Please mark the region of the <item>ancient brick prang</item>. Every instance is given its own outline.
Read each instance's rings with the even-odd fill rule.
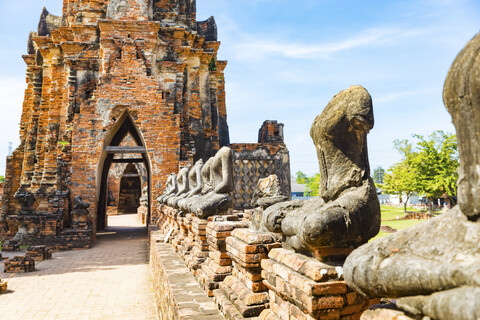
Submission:
[[[28,238],[51,246],[54,238],[83,239],[76,247],[83,247],[84,229],[78,234],[73,213],[74,197],[80,194],[89,207],[77,217],[76,222],[90,231],[105,228],[108,171],[113,164],[133,162],[144,164],[148,177],[148,211],[155,211],[150,199],[162,193],[167,175],[202,158],[207,159],[230,141],[226,117],[224,71],[227,62],[216,59],[220,43],[217,39],[217,30],[213,17],[203,22],[196,22],[196,1],[158,0],[63,0],[63,14],[57,17],[44,10],[41,15],[38,30],[30,34],[27,54],[23,56],[27,66],[25,97],[21,119],[20,136],[21,144],[7,160],[4,194],[0,219],[0,231],[2,238],[11,238],[22,228],[28,231]],[[135,144],[122,145],[122,141],[127,137]],[[126,160],[125,154],[134,156]]]

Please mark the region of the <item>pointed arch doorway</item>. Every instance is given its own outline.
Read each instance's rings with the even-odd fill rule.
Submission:
[[[151,167],[144,140],[140,132],[136,126],[130,114],[126,110],[110,130],[105,139],[103,148],[97,166],[97,193],[97,198],[95,224],[95,231],[105,230],[108,225],[107,214],[108,190],[108,178],[111,167],[115,164],[143,164],[146,170],[146,183],[148,199],[148,213],[146,218],[147,226],[150,220],[151,204]],[[122,141],[127,137],[131,137],[131,143],[127,145],[122,145]]]

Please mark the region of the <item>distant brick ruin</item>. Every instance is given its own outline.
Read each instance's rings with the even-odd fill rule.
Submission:
[[[110,168],[131,179],[131,184],[137,187],[133,194],[139,195],[145,187],[148,191],[148,217],[155,216],[157,209],[152,200],[163,192],[167,175],[201,159],[207,160],[222,147],[230,145],[225,96],[224,72],[227,62],[218,60],[217,26],[213,17],[205,21],[196,21],[196,0],[63,0],[62,16],[54,16],[43,9],[37,31],[29,34],[28,53],[23,57],[27,66],[25,95],[20,128],[20,146],[8,157],[0,219],[0,238],[10,239],[20,231],[26,235],[24,241],[28,243],[53,245],[60,249],[88,247],[96,232],[105,228],[108,202],[125,202],[125,211],[132,211],[131,193],[122,192],[121,178],[117,173],[117,185],[108,185]],[[249,176],[247,185],[255,185],[258,179],[276,173],[284,184],[285,192],[290,192],[288,151],[283,141],[283,125],[268,120],[260,131],[258,144],[233,144],[236,160],[244,166],[237,173],[238,177]],[[238,207],[248,207],[251,190],[247,188],[235,197]]]

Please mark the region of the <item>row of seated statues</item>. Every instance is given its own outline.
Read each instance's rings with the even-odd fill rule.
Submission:
[[[182,168],[177,175],[173,173],[168,177],[164,194],[157,198],[158,203],[170,206],[185,212],[193,213],[200,218],[205,218],[215,215],[221,215],[227,213],[232,206],[233,202],[232,191],[233,193],[233,154],[231,149],[227,147],[223,147],[212,157],[204,163],[201,159],[196,162],[192,168],[186,167]]]
[[[439,320],[480,320],[480,75],[480,32],[461,52],[451,67],[444,89],[444,102],[453,119],[457,132],[460,161],[458,189],[458,206],[440,216],[411,228],[366,244],[380,230],[380,207],[375,186],[370,175],[367,146],[367,135],[374,125],[372,100],[368,92],[360,86],[353,86],[337,94],[315,120],[311,129],[311,135],[317,151],[321,177],[319,196],[305,201],[287,201],[279,194],[273,194],[267,199],[255,200],[264,210],[254,223],[257,228],[283,234],[283,246],[300,253],[321,259],[325,249],[358,248],[347,257],[343,266],[345,279],[350,287],[362,294],[371,297],[399,298],[396,304],[416,318],[426,317]],[[233,166],[231,149],[223,148],[204,164],[200,159],[191,169],[183,168],[178,175],[169,175],[166,192],[158,198],[158,202],[192,213],[202,218],[222,213],[229,209],[232,203],[231,192],[233,188],[232,170]]]

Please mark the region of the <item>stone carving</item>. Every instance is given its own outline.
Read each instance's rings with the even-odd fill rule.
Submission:
[[[345,277],[347,283],[358,291],[367,295],[377,297],[404,297],[397,300],[397,306],[417,317],[425,316],[436,320],[480,320],[480,248],[479,244],[480,226],[479,216],[480,202],[480,76],[480,32],[466,46],[457,57],[450,70],[445,83],[444,92],[444,102],[453,119],[457,134],[460,157],[460,174],[457,193],[459,205],[440,216],[418,225],[360,247],[349,256],[344,265]]]
[[[190,190],[189,190],[184,199],[180,199],[177,204],[178,208],[183,211],[188,211],[188,207],[187,205],[189,201],[192,197],[196,196],[202,192],[203,185],[202,180],[202,176],[201,172],[204,164],[202,158],[195,163],[195,164],[189,172],[188,177]]]
[[[233,157],[231,149],[227,147],[222,147],[212,159],[210,165],[210,177],[208,177],[208,173],[202,169],[202,176],[206,175],[204,179],[202,178],[204,185],[204,189],[208,189],[213,181],[212,190],[191,204],[190,211],[200,218],[206,218],[213,215],[219,215],[226,214],[231,207],[232,203],[232,198],[231,193],[233,190]]]
[[[163,204],[165,204],[165,200],[169,197],[177,193],[178,189],[177,178],[176,174],[172,173],[167,179],[166,186],[165,190],[163,194],[157,198],[157,202]]]
[[[264,228],[265,223],[262,218],[264,209],[274,204],[288,200],[288,196],[282,195],[280,183],[278,178],[275,174],[267,177],[258,181],[256,190],[253,195],[252,204],[253,206],[257,207],[254,212],[252,219],[251,230],[263,232],[268,231]]]
[[[75,205],[74,204],[74,209],[80,209],[85,210],[89,208],[90,204],[82,200],[82,196],[79,195],[74,197],[74,201]]]
[[[169,198],[167,202],[169,206],[174,207],[178,206],[177,205],[178,201],[186,197],[189,190],[189,178],[188,180],[189,172],[189,167],[185,167],[180,170],[177,178],[178,188],[178,192],[173,197]]]
[[[264,211],[264,219],[267,229],[273,232],[282,233],[286,236],[285,247],[301,252],[313,254],[318,257],[318,250],[322,248],[355,247],[365,243],[379,232],[380,224],[380,209],[375,187],[370,175],[367,148],[367,134],[374,125],[372,101],[368,92],[361,86],[353,86],[335,95],[315,121],[311,129],[311,135],[317,150],[322,178],[319,197],[305,201],[292,201],[275,204]]]

